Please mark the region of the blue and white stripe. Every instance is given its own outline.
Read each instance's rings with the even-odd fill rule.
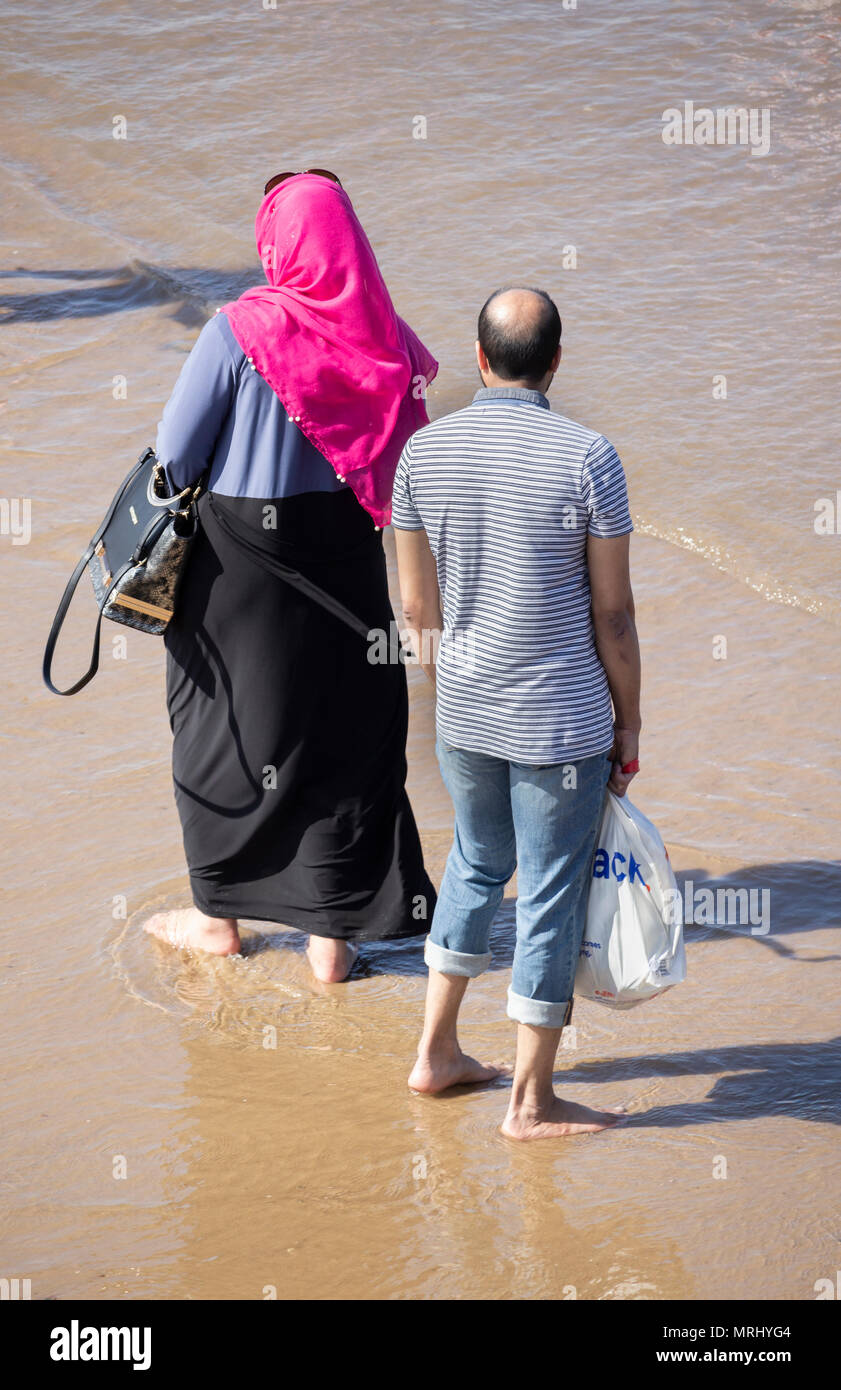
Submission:
[[[632,531],[623,466],[613,446],[602,436],[550,410],[548,400],[539,392],[510,387],[479,390],[472,404],[421,429],[407,443],[396,471],[392,525],[401,530],[426,530],[437,565],[445,632],[437,664],[437,730],[448,745],[528,764],[552,764],[608,751],[612,742],[612,708],[606,677],[594,645],[586,554],[587,534],[612,538]]]

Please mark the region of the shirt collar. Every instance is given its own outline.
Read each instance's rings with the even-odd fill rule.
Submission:
[[[542,392],[532,389],[510,386],[512,387],[481,387],[474,396],[474,402],[484,402],[494,399],[522,400],[550,410],[550,404],[547,398]]]

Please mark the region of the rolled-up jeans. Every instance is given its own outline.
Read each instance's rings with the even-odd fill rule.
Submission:
[[[606,752],[574,761],[544,766],[525,765],[450,746],[438,739],[437,750],[441,772],[455,808],[454,836],[425,948],[425,963],[441,973],[474,978],[490,966],[489,936],[492,922],[509,880],[517,868],[516,942],[506,1014],[520,1023],[553,1028],[565,1027],[571,1015],[575,974],[585,925],[591,874],[611,764]]]

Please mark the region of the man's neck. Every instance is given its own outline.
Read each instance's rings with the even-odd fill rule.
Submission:
[[[483,386],[489,389],[512,388],[535,391],[545,395],[554,376],[548,375],[538,383],[521,380],[502,379],[491,373],[479,373]]]

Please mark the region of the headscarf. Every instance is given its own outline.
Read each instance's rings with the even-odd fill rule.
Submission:
[[[327,459],[380,527],[390,522],[392,482],[400,453],[409,436],[429,421],[421,393],[437,372],[438,364],[394,308],[372,249],[345,190],[319,175],[300,174],[275,187],[262,200],[255,223],[256,242],[268,284],[254,287],[222,307],[248,360],[274,390],[292,420]]]

